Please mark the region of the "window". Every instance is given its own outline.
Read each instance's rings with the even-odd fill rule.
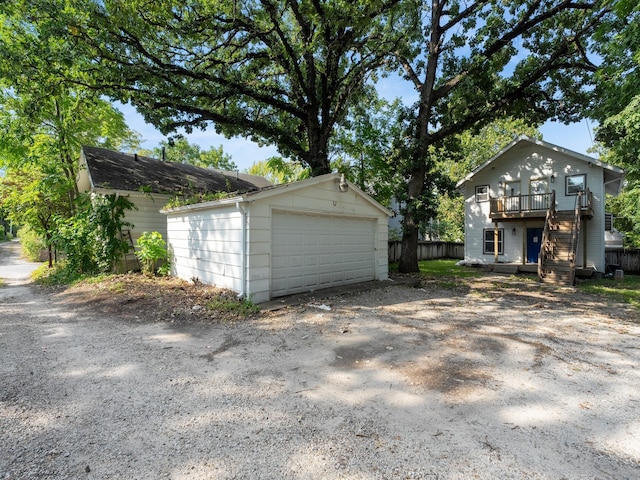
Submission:
[[[475,189],[475,198],[476,202],[484,202],[489,200],[489,186],[487,185],[483,185],[481,186],[476,186]]]
[[[581,174],[579,175],[573,175],[564,177],[566,180],[565,195],[577,195],[581,191],[586,191],[586,174]]]
[[[484,237],[484,241],[483,254],[495,254],[494,246],[495,247],[494,241],[494,237],[495,229],[484,229],[483,232]],[[503,247],[504,229],[500,228],[498,231],[498,253],[503,255]]]

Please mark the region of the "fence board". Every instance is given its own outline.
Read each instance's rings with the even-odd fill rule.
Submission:
[[[434,242],[418,241],[418,260],[428,260],[445,258],[456,259],[464,259],[464,244],[451,242]],[[622,249],[608,249],[605,253],[606,265],[616,265],[626,273],[631,274],[640,275],[640,249]],[[389,262],[396,262],[400,259],[402,248],[401,241],[389,241]]]
[[[451,242],[435,242],[419,241],[417,250],[418,260],[429,260],[445,258],[456,259],[464,259],[464,244]],[[402,247],[401,241],[389,241],[389,262],[394,262],[399,261],[401,255]]]
[[[631,274],[640,274],[640,249],[627,249],[622,248],[618,249],[605,250],[605,260],[607,265],[614,265],[621,269],[626,273]]]

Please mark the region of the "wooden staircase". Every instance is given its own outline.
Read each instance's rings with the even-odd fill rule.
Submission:
[[[542,243],[538,265],[538,274],[541,281],[571,286],[575,283],[575,263],[577,244],[581,226],[581,213],[580,209],[581,201],[580,194],[576,195],[576,210],[555,211],[555,192],[553,192],[551,205],[547,213],[542,239]]]

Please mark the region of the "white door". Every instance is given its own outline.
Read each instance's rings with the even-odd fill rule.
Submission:
[[[316,290],[346,284],[373,280],[375,273],[374,263],[375,259],[375,221],[367,219],[312,215],[293,213],[273,213],[272,225],[271,297]]]

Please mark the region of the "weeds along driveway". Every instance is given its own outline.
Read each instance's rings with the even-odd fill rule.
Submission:
[[[5,295],[0,306],[0,403],[0,472],[7,478],[48,478],[297,479],[320,478],[377,479],[400,478],[441,479],[480,479],[636,478],[640,477],[640,329],[634,312],[618,305],[604,306],[569,289],[554,291],[535,284],[512,286],[499,279],[483,279],[484,284],[455,289],[393,287],[326,299],[278,311],[242,323],[160,323],[117,319],[63,302],[63,297],[30,288],[28,295]]]

